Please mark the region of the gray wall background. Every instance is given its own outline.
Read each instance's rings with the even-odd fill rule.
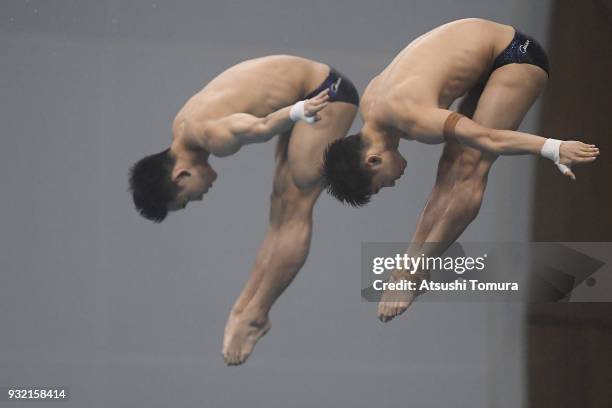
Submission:
[[[179,406],[232,407],[393,406],[516,407],[524,403],[522,308],[514,304],[416,304],[399,320],[383,326],[376,318],[376,305],[359,301],[360,241],[408,241],[432,185],[441,148],[404,142],[401,148],[410,165],[397,188],[386,190],[364,209],[345,208],[324,194],[316,207],[314,238],[310,256],[300,275],[271,312],[272,329],[244,367],[226,368],[219,353],[226,316],[246,279],[266,225],[273,164],[273,143],[247,147],[234,157],[212,160],[221,177],[204,201],[156,226],[140,218],[132,208],[126,177],[129,166],[143,155],[161,150],[169,145],[171,120],[184,101],[221,70],[241,60],[273,53],[290,53],[328,62],[352,77],[360,90],[412,39],[435,26],[457,18],[479,16],[516,25],[546,43],[549,2],[520,0],[348,1],[150,1],[27,1],[5,1],[0,8],[0,70],[2,145],[0,160],[3,193],[0,215],[0,385],[66,385],[73,397],[64,407],[156,407]],[[505,158],[494,166],[482,213],[462,237],[465,241],[528,240],[532,169],[531,158]],[[535,131],[537,109],[531,111],[522,129]]]

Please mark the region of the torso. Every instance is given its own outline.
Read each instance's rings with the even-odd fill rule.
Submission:
[[[393,111],[406,108],[413,104],[433,106],[447,109],[453,101],[466,93],[478,82],[485,81],[489,74],[494,60],[512,40],[515,30],[510,26],[480,19],[464,19],[443,25],[423,35],[412,42],[376,77],[370,82],[362,97],[360,110],[364,122],[371,122],[374,126],[383,127],[394,120]]]
[[[215,137],[203,135],[207,123],[234,113],[247,113],[261,117],[295,102],[319,85],[329,72],[329,67],[319,62],[288,55],[278,55],[244,61],[227,69],[216,77],[201,90],[189,99],[176,115],[173,127],[174,133],[186,131],[191,134],[207,137]]]

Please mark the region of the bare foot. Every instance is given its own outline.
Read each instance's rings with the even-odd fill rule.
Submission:
[[[386,290],[383,294],[378,304],[378,318],[383,322],[387,322],[391,320],[395,317],[403,313],[410,305],[419,293],[415,290]],[[402,280],[406,280],[414,282],[418,285],[425,276],[427,275],[422,273],[410,275],[410,273],[403,271],[394,271],[391,275],[388,282],[399,282]]]
[[[267,316],[256,318],[247,314],[246,311],[239,314],[231,313],[226,324],[223,342],[222,354],[227,365],[239,365],[245,362],[251,353],[257,341],[267,333],[271,327]]]

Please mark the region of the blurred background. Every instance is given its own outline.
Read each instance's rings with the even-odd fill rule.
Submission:
[[[127,192],[127,170],[137,159],[170,146],[172,118],[185,101],[223,69],[245,59],[279,53],[294,54],[332,64],[352,79],[360,91],[410,40],[443,23],[465,17],[480,17],[511,24],[541,41],[550,51],[552,74],[548,91],[523,122],[521,129],[564,139],[583,136],[599,145],[604,155],[592,166],[577,170],[578,182],[569,184],[550,163],[526,157],[502,158],[494,165],[481,214],[461,238],[466,241],[612,241],[610,170],[605,151],[611,151],[608,118],[612,65],[611,1],[491,0],[368,1],[359,0],[95,1],[7,0],[0,7],[0,31],[3,144],[0,154],[3,196],[0,215],[0,385],[62,385],[68,387],[72,398],[61,406],[80,407],[200,406],[211,407],[358,407],[407,405],[425,407],[609,406],[611,311],[606,305],[439,304],[418,302],[398,320],[384,326],[376,318],[376,305],[360,301],[360,245],[362,241],[408,241],[432,186],[441,147],[404,142],[400,149],[409,162],[406,174],[395,189],[386,190],[364,209],[347,208],[323,194],[316,207],[312,248],[305,267],[271,312],[272,328],[244,367],[226,367],[220,355],[224,322],[248,275],[266,226],[274,160],[272,143],[249,146],[233,157],[211,161],[220,178],[205,200],[155,226],[137,215]]]
[[[532,239],[538,241],[612,242],[612,190],[610,186],[612,163],[607,157],[612,148],[612,136],[609,123],[612,91],[612,0],[590,0],[578,2],[567,0],[552,1],[549,26],[549,47],[553,71],[542,104],[539,130],[541,134],[583,138],[599,146],[603,153],[597,163],[583,168],[578,183],[566,183],[551,172],[543,161],[537,161],[533,207]],[[527,315],[527,390],[529,405],[533,407],[612,407],[612,303],[571,303],[566,304],[534,304],[529,307]],[[608,264],[594,276],[595,282],[602,282],[612,275],[612,267]]]

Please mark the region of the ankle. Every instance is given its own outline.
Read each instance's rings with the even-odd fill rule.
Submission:
[[[250,324],[256,325],[265,324],[268,320],[268,316],[267,312],[265,312],[256,308],[250,307],[246,308],[232,311],[232,316],[244,320]]]

